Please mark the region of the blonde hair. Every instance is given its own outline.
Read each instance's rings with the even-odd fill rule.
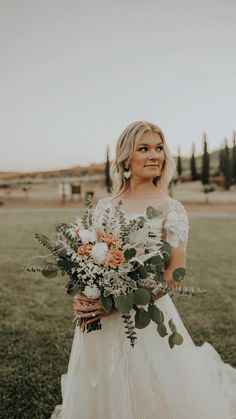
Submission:
[[[115,195],[119,195],[129,187],[129,179],[124,178],[124,171],[125,167],[128,167],[136,148],[137,144],[144,133],[149,132],[158,133],[162,139],[164,154],[165,158],[160,177],[153,178],[154,185],[160,190],[166,192],[169,184],[174,175],[176,169],[176,165],[174,160],[165,141],[165,137],[161,129],[157,126],[155,124],[144,121],[139,121],[129,124],[118,138],[116,148],[116,156],[111,167],[111,175],[113,183],[113,192]]]

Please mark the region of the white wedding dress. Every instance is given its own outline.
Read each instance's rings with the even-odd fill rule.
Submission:
[[[165,318],[165,324],[169,333],[168,321],[172,319],[184,340],[183,344],[170,349],[168,342],[168,335],[164,338],[160,337],[153,322],[146,328],[137,331],[138,338],[134,348],[130,347],[129,340],[125,337],[122,319],[118,311],[102,319],[102,329],[91,333],[83,333],[76,327],[67,373],[61,377],[63,403],[55,408],[50,419],[231,419],[236,418],[236,370],[231,365],[224,363],[213,346],[206,342],[201,346],[196,346],[193,342],[178,313],[170,295],[165,295],[154,303],[163,311]],[[166,199],[162,200],[162,209],[166,215],[165,227],[167,232],[167,239],[173,247],[177,247],[181,244],[186,246],[188,235],[188,217],[182,204],[166,195]],[[98,225],[105,208],[112,207],[111,198],[106,198],[98,201],[95,213]],[[126,213],[126,217],[134,217],[141,213]]]

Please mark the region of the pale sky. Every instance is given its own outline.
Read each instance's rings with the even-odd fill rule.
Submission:
[[[236,2],[232,0],[141,0],[0,0],[0,116],[0,171],[24,171],[62,168],[104,161],[106,144],[110,144],[113,159],[116,140],[126,126],[137,120],[147,120],[155,123],[163,129],[171,151],[175,155],[179,144],[183,155],[189,155],[192,142],[195,142],[197,154],[202,150],[202,131],[207,131],[210,151],[218,148],[226,135],[231,143],[232,133],[236,125]]]

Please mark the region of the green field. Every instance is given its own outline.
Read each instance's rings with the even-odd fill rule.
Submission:
[[[0,213],[1,291],[1,317],[2,321],[1,336],[1,394],[0,417],[6,419],[48,419],[55,405],[60,402],[60,375],[66,372],[74,330],[72,303],[71,298],[65,294],[66,278],[45,279],[41,276],[24,271],[24,265],[37,264],[33,257],[43,253],[43,250],[34,238],[34,233],[39,232],[52,235],[54,224],[60,221],[72,221],[77,213],[73,210],[42,210],[40,211],[16,211]],[[235,335],[236,323],[235,297],[236,293],[236,259],[235,255],[236,241],[236,217],[190,217],[190,235],[188,248],[186,286],[199,286],[208,290],[208,294],[199,298],[190,297],[180,301],[175,299],[175,303],[186,326],[196,344],[200,345],[205,341],[210,342],[220,354],[224,361],[236,367]]]

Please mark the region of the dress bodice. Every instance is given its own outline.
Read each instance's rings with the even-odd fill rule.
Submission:
[[[183,205],[178,201],[166,195],[164,199],[162,197],[159,201],[157,197],[157,202],[155,208],[163,212],[164,220],[163,227],[166,233],[166,239],[172,247],[178,247],[179,243],[182,242],[186,248],[188,238],[189,226],[187,213]],[[112,197],[107,197],[102,199],[98,200],[94,213],[95,223],[99,224],[100,221],[105,210],[108,208],[112,211],[114,210],[114,205],[112,202]],[[141,215],[145,217],[146,215],[146,211],[137,211],[127,212],[123,211],[126,218],[131,219]],[[154,220],[149,221],[153,224]]]

